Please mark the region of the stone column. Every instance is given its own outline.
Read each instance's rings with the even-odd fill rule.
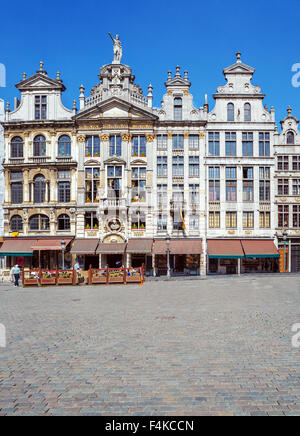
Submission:
[[[29,191],[30,187],[29,182],[29,171],[26,167],[24,170],[23,168],[23,203],[29,203]]]

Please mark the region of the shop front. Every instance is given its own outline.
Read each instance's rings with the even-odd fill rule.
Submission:
[[[147,238],[134,238],[128,240],[126,251],[127,257],[127,266],[132,266],[130,267],[136,268],[141,267],[143,264],[147,275],[151,275],[153,271],[152,266],[152,255],[153,239]]]
[[[73,265],[78,262],[81,270],[87,271],[91,265],[93,269],[99,267],[99,255],[96,254],[96,250],[100,239],[84,238],[76,238],[73,243],[70,252],[72,255],[72,261]]]
[[[300,271],[300,239],[294,238],[291,241],[291,272],[295,273],[299,273]]]
[[[239,274],[240,272],[241,258],[243,260],[244,254],[240,240],[218,239],[213,239],[211,240],[207,240],[208,264],[208,274]]]
[[[0,256],[5,257],[6,268],[10,269],[16,264],[20,265],[20,267],[33,267],[33,251],[32,247],[37,241],[37,239],[27,238],[4,238],[2,246],[0,250]]]
[[[200,259],[202,252],[202,240],[198,239],[170,239],[170,261],[171,273],[173,276],[186,275],[200,275]]]
[[[125,254],[126,244],[125,242],[115,243],[102,243],[104,242],[98,244],[96,251],[96,253],[99,257],[99,268],[103,268],[108,265],[110,269],[111,268],[119,268],[126,265],[126,259]]]
[[[242,260],[241,269],[241,273],[273,273],[279,271],[279,261],[280,255],[273,241],[271,240],[241,240],[242,247],[245,255],[244,259]]]

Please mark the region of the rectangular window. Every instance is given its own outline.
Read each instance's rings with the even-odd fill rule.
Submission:
[[[199,156],[190,156],[189,159],[189,177],[199,177]]]
[[[289,205],[278,205],[278,227],[281,228],[288,228],[289,226]]]
[[[172,161],[172,171],[173,177],[183,177],[184,175],[184,157],[182,156],[173,156]]]
[[[198,150],[199,148],[199,136],[197,135],[189,135],[189,149],[192,150]]]
[[[237,182],[236,177],[237,179],[236,171],[236,167],[227,167],[226,170],[226,201],[232,202],[236,202],[237,200]]]
[[[145,202],[146,200],[146,168],[144,167],[135,167],[137,168],[132,168],[132,202]]]
[[[220,201],[220,168],[218,167],[209,167],[209,201],[213,202],[214,201]]]
[[[209,227],[212,228],[220,228],[220,212],[209,212]]]
[[[85,202],[88,203],[99,203],[99,199],[100,177],[100,168],[96,167],[92,168],[86,168],[85,171]]]
[[[46,120],[47,118],[47,96],[43,95],[38,95],[40,96],[35,96],[35,120]]]
[[[260,167],[259,170],[259,200],[265,202],[269,202],[270,200],[270,167]]]
[[[234,229],[237,228],[237,213],[235,212],[226,212],[226,228],[230,228]]]
[[[88,136],[86,139],[86,144],[85,153],[86,157],[100,157],[100,137],[98,136]]]
[[[167,150],[168,144],[168,136],[166,135],[157,135],[157,149],[160,150]]]
[[[243,132],[242,135],[242,142],[243,156],[253,156],[253,133],[249,132]]]
[[[174,99],[174,120],[177,121],[181,121],[182,119],[182,98],[180,97],[178,97]]]
[[[209,156],[219,156],[220,154],[220,136],[219,132],[209,132],[208,136],[209,140]]]
[[[108,193],[108,197],[111,199],[119,199],[121,195],[122,172],[122,167],[120,166],[108,166],[107,169],[107,179]]]
[[[300,171],[300,156],[293,156],[293,171]]]
[[[59,182],[58,185],[58,202],[61,203],[69,203],[70,201],[70,193],[71,191],[70,186],[70,182],[66,182]]]
[[[184,148],[184,135],[172,135],[172,144],[173,150],[183,150]]]
[[[278,158],[277,167],[278,171],[288,171],[289,169],[289,156],[278,156]]]
[[[254,228],[254,212],[244,212],[243,215],[243,228]]]
[[[85,215],[85,229],[88,230],[92,229],[96,230],[99,229],[99,223],[96,212],[86,212]]]
[[[167,202],[168,204],[167,198],[168,200],[167,184],[158,184],[157,187],[158,190],[157,197],[158,206],[167,207]]]
[[[266,132],[260,132],[259,135],[259,156],[263,157],[264,156],[270,156],[270,133]]]
[[[71,178],[71,171],[69,170],[59,170],[57,174],[57,178],[59,179],[68,180]]]
[[[12,204],[19,204],[23,203],[23,172],[21,171],[13,171],[10,173],[11,187],[11,200]]]
[[[225,150],[226,156],[236,156],[236,133],[234,132],[226,132],[225,135]]]
[[[260,228],[270,228],[270,212],[260,212]]]
[[[243,201],[246,202],[252,202],[254,201],[253,180],[253,167],[243,167]]]
[[[133,136],[132,141],[132,155],[138,157],[136,156],[142,157],[146,157],[146,137],[142,135],[137,135],[139,136]]]
[[[158,217],[157,226],[157,230],[160,231],[166,231],[167,229],[167,215],[165,214],[159,214]]]
[[[300,228],[300,205],[293,205],[293,228]]]
[[[172,195],[172,199],[174,203],[182,203],[183,205],[184,199],[184,185],[180,184],[176,184],[172,186],[172,191],[173,189]]]
[[[200,200],[199,193],[199,184],[190,184],[189,187],[189,194],[190,204],[196,204],[198,205]]]
[[[167,177],[167,171],[168,165],[167,156],[158,156],[157,159],[157,176],[160,177]]]
[[[122,139],[120,135],[113,135],[111,136],[110,137],[110,141],[109,152],[110,156],[121,156],[122,154]]]
[[[278,195],[289,195],[289,179],[278,179]]]
[[[199,229],[199,216],[195,214],[191,214],[189,217],[189,224],[190,230],[195,230]]]
[[[300,179],[293,179],[292,184],[293,182],[293,195],[298,196],[300,196]]]

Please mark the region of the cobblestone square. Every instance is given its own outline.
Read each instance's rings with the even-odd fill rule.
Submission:
[[[222,415],[300,415],[300,350],[292,347],[292,325],[300,322],[300,276],[252,276],[219,278],[202,280],[160,281],[147,281],[145,285],[38,288],[16,289],[9,284],[0,285],[0,322],[6,326],[7,348],[0,348],[0,415]]]

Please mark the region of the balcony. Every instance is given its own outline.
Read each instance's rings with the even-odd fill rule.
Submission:
[[[104,200],[103,201],[103,208],[115,208],[126,207],[127,203],[127,202],[125,198],[118,198],[120,199],[113,198],[109,198]]]
[[[49,156],[33,156],[28,158],[29,162],[31,162],[37,164],[43,164],[48,162],[51,161],[51,157]]]

